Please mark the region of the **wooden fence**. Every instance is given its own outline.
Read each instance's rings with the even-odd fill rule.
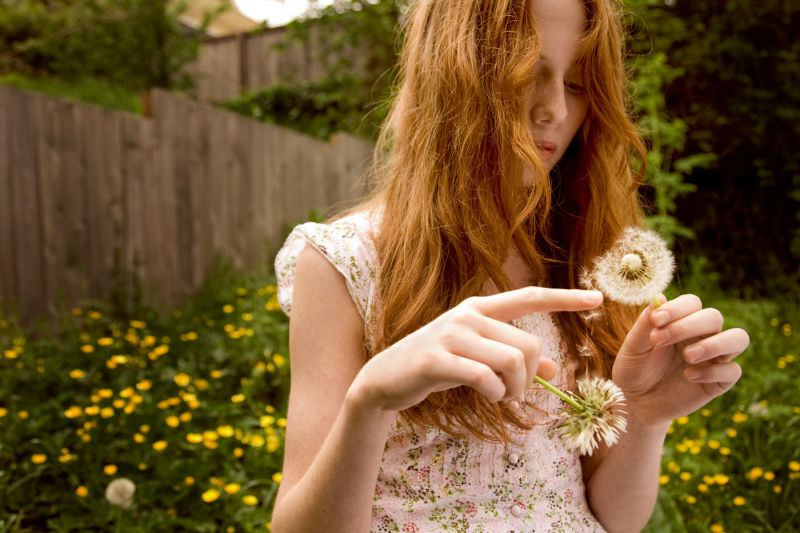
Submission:
[[[68,305],[86,297],[106,298],[118,284],[140,286],[146,303],[165,310],[185,300],[201,283],[218,255],[230,259],[236,268],[253,268],[264,264],[281,237],[285,223],[302,219],[312,210],[349,202],[365,193],[363,176],[373,148],[369,143],[340,133],[329,143],[157,90],[151,92],[152,116],[147,118],[0,86],[0,297],[5,307],[27,324],[36,315],[57,316],[59,299]]]
[[[186,69],[196,80],[195,95],[199,100],[218,101],[235,98],[246,92],[271,86],[279,82],[303,82],[316,80],[324,76],[326,72],[320,61],[320,54],[325,44],[321,37],[321,29],[310,27],[308,42],[296,41],[281,50],[276,48],[285,38],[286,27],[279,27],[246,34],[240,34],[206,41],[201,47],[198,60]],[[365,57],[366,53],[351,50],[346,53],[354,63],[354,68],[358,68],[359,58]]]

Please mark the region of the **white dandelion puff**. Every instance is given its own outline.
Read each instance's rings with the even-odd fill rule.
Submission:
[[[598,309],[591,309],[589,310],[583,311],[580,313],[582,318],[588,323],[596,320],[602,317],[602,312]]]
[[[112,504],[120,507],[126,509],[130,507],[132,503],[135,490],[135,484],[130,480],[126,478],[118,478],[111,481],[106,488],[105,495],[106,499]]]
[[[629,227],[624,230],[619,240],[604,254],[595,260],[593,268],[580,283],[592,283],[613,301],[634,305],[641,305],[649,302],[669,285],[675,266],[674,258],[663,239],[655,232],[634,227]]]
[[[579,395],[561,391],[540,379],[535,380],[561,397],[567,404],[561,414],[558,430],[566,448],[582,455],[590,455],[602,440],[609,446],[614,445],[626,428],[625,412],[621,410],[625,398],[621,390],[611,381],[595,377],[579,380],[577,384]]]

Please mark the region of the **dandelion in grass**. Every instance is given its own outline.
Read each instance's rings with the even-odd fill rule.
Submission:
[[[596,377],[578,380],[578,395],[560,390],[537,376],[536,381],[563,399],[567,404],[561,414],[558,429],[566,447],[571,451],[584,455],[591,454],[602,441],[610,446],[616,443],[620,435],[626,428],[626,420],[621,409],[625,399],[623,393],[613,382]]]
[[[110,482],[107,487],[105,493],[106,499],[112,504],[120,507],[126,509],[130,507],[132,503],[135,490],[135,484],[130,480],[126,478],[117,478]]]
[[[626,304],[639,305],[647,303],[668,286],[671,280],[675,265],[673,256],[661,237],[654,232],[634,227],[630,227],[625,229],[617,242],[604,254],[596,259],[592,270],[583,272],[580,281],[582,286],[600,289],[610,300]]]

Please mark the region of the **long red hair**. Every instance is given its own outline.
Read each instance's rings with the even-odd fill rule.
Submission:
[[[585,120],[566,155],[551,173],[545,171],[530,133],[525,98],[540,51],[531,0],[419,0],[411,4],[405,20],[405,40],[400,62],[399,89],[376,147],[375,172],[378,184],[371,198],[360,208],[382,206],[383,215],[376,243],[379,260],[376,354],[467,298],[480,294],[489,279],[502,291],[512,288],[502,266],[510,250],[515,249],[533,274],[532,283],[565,288],[577,288],[580,269],[610,246],[623,227],[642,223],[637,193],[644,168],[631,172],[631,153],[636,150],[644,161],[644,145],[627,112],[626,75],[623,62],[623,37],[618,0],[584,0],[588,23],[578,52],[589,109]],[[493,403],[467,386],[429,395],[426,401],[403,413],[411,424],[438,427],[455,436],[467,431],[483,439],[508,440],[506,424],[528,428],[503,402]],[[556,319],[570,346],[570,356],[579,374],[609,375],[614,356],[635,317],[635,310],[606,303],[602,317],[589,324],[577,313],[559,313]],[[534,183],[523,184],[523,169],[533,169]],[[578,356],[578,345],[593,356]]]

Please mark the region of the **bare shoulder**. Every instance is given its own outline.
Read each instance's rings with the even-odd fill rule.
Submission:
[[[342,406],[347,390],[364,363],[363,350],[364,323],[350,296],[343,275],[319,252],[307,244],[298,257],[293,293],[290,329],[291,388],[289,402],[283,476],[280,492],[285,492],[301,478],[319,451]]]

